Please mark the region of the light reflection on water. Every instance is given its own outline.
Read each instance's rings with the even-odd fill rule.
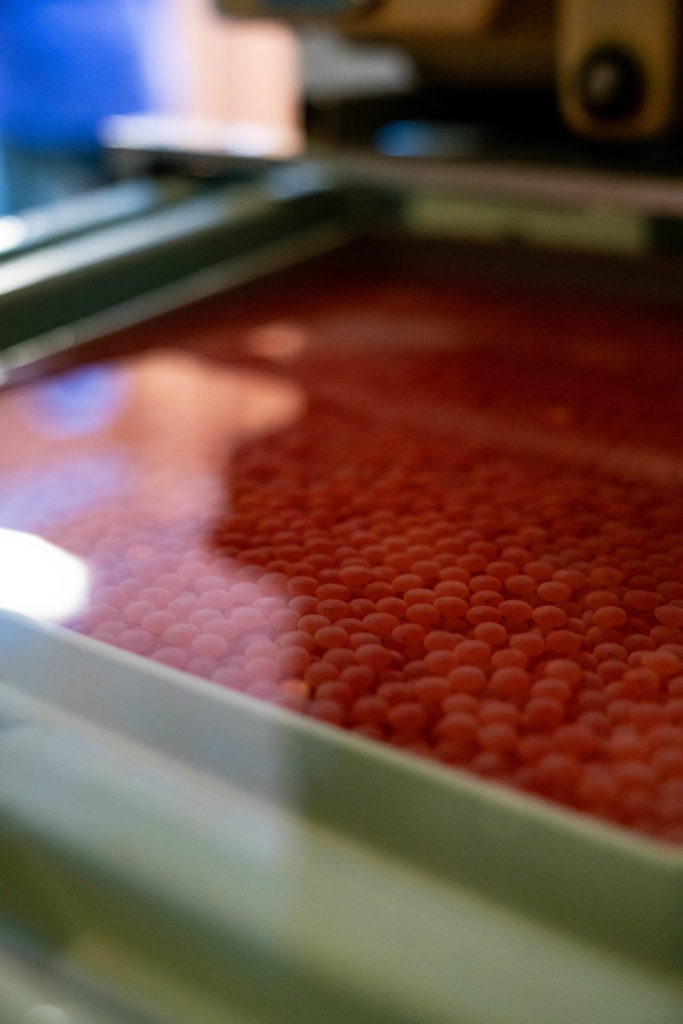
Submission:
[[[131,464],[125,452],[112,447],[108,453],[85,453],[71,456],[67,454],[49,464],[38,465],[30,464],[3,474],[0,495],[0,525],[10,529],[22,529],[37,532],[53,529],[60,524],[66,523],[83,514],[90,508],[100,506],[129,490],[131,481]]]
[[[48,441],[91,435],[107,430],[120,416],[131,395],[130,384],[126,372],[112,367],[95,365],[55,377],[39,386],[26,391],[21,402],[21,409],[35,435],[44,435]]]
[[[0,528],[0,608],[36,618],[57,621],[67,620],[82,610],[88,600],[90,577],[89,570],[84,562],[56,546],[32,534]]]
[[[0,606],[27,614],[67,621],[82,632],[210,678],[226,666],[226,627],[219,624],[227,607],[266,595],[244,594],[245,572],[212,551],[207,537],[217,511],[229,508],[228,468],[232,450],[246,440],[286,425],[298,416],[302,407],[301,391],[286,382],[243,370],[228,370],[187,355],[166,352],[80,370],[3,395],[0,401],[0,432],[5,441],[0,454],[0,554],[1,575]],[[266,619],[253,607],[241,626],[252,639],[267,639]],[[189,616],[201,609],[206,613],[189,622]],[[203,628],[213,619],[218,633]],[[194,651],[187,641],[198,637]]]

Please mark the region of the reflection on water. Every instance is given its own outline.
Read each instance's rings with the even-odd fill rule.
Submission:
[[[301,394],[294,386],[262,374],[226,370],[182,354],[163,353],[108,365],[91,367],[3,395],[0,401],[0,430],[7,441],[0,452],[0,522],[5,540],[0,553],[3,586],[0,595],[2,605],[25,614],[66,620],[85,633],[209,677],[219,667],[226,643],[224,623],[206,631],[195,624],[222,617],[228,604],[249,603],[253,589],[242,570],[210,549],[208,539],[216,512],[230,505],[224,470],[236,445],[290,422],[301,411]],[[262,616],[253,608],[241,626],[254,639],[265,640]],[[192,622],[177,619],[181,605],[188,617],[200,608],[205,611]],[[85,564],[91,577],[89,594],[84,588]],[[187,639],[198,638],[193,651],[185,652]],[[44,539],[15,531],[31,529]]]
[[[41,619],[64,621],[83,610],[88,598],[90,573],[84,562],[52,544],[34,535],[0,527],[0,608]]]
[[[129,454],[114,445],[107,453],[81,453],[56,459],[53,464],[30,464],[3,473],[0,494],[0,523],[7,528],[36,531],[53,530],[57,526],[82,517],[90,510],[113,500],[130,490],[132,469]]]
[[[48,440],[94,434],[108,429],[119,419],[123,408],[130,395],[130,383],[124,370],[117,371],[110,367],[92,366],[70,373],[61,375],[45,383],[40,387],[27,391],[21,401],[21,408],[35,434],[44,434]]]
[[[286,363],[300,358],[305,352],[308,340],[308,332],[304,324],[282,321],[256,327],[249,331],[243,342],[243,349],[250,355],[278,362]]]

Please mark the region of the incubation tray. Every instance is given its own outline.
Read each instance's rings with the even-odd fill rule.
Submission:
[[[673,1021],[680,1019],[682,560],[680,410],[675,387],[683,359],[676,306],[617,293],[618,280],[634,274],[640,256],[594,257],[592,282],[583,253],[522,251],[512,270],[499,245],[462,245],[463,197],[412,191],[328,196],[317,182],[312,241],[300,225],[290,250],[280,211],[277,248],[255,249],[230,281],[231,263],[196,268],[177,292],[196,301],[159,316],[174,288],[72,321],[68,346],[61,327],[8,353],[0,419],[9,444],[0,457],[0,526],[39,536],[78,558],[91,572],[87,602],[57,627],[4,617],[6,859],[12,869],[30,864],[34,881],[6,884],[7,957],[20,961],[29,979],[12,994],[18,1007],[32,985],[70,994],[76,1015],[95,1003],[113,1019],[226,1020],[473,1021],[558,1020]],[[49,286],[70,295],[68,277]]]

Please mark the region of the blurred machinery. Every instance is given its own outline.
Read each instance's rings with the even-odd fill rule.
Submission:
[[[603,140],[653,138],[673,129],[679,106],[679,14],[677,0],[654,0],[645,7],[639,0],[556,0],[427,0],[419,3],[408,0],[221,0],[223,8],[233,13],[284,17],[296,25],[329,24],[352,40],[396,42],[415,58],[423,86],[490,88],[525,92],[532,88],[554,89],[565,121],[577,134]],[[522,102],[517,116],[522,120],[526,115]]]

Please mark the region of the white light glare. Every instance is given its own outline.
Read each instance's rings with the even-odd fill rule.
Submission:
[[[12,249],[24,241],[28,236],[28,227],[25,221],[21,217],[14,215],[0,216],[0,252],[5,252]]]
[[[74,615],[84,607],[89,593],[89,572],[87,566],[76,557],[34,535],[0,527],[0,608],[40,619],[63,621]]]

